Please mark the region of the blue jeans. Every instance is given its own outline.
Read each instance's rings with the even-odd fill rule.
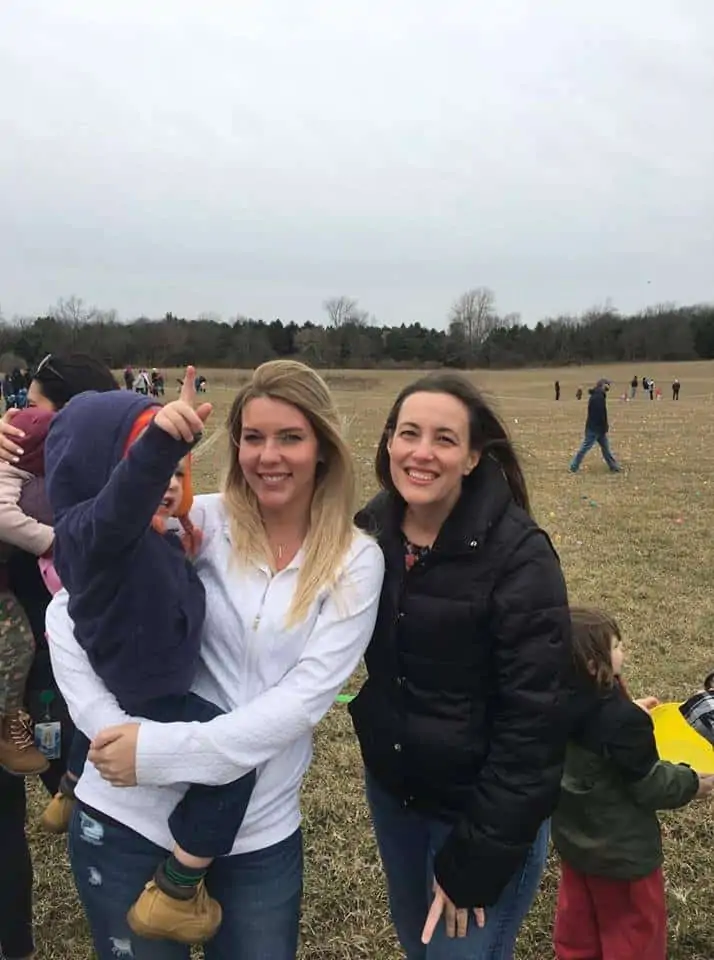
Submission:
[[[472,913],[469,919],[468,934],[463,938],[446,937],[444,922],[440,922],[429,945],[421,944],[421,934],[433,896],[433,865],[435,855],[443,845],[452,828],[451,824],[427,818],[413,811],[405,810],[398,801],[379,786],[371,775],[366,773],[366,790],[379,850],[387,880],[391,914],[400,942],[408,960],[511,960],[519,929],[536,895],[545,866],[549,839],[549,823],[543,824],[522,868],[511,880],[494,906],[486,909],[486,925],[479,930]]]
[[[239,779],[221,786],[191,785],[169,818],[169,827],[175,841],[183,850],[197,857],[215,858],[229,854],[244,817],[255,784],[256,774],[252,771]],[[213,704],[194,694],[190,693],[184,696],[165,697],[151,701],[131,712],[158,722],[207,722],[222,714],[221,710]],[[68,769],[78,780],[83,770],[90,744],[86,736],[77,730],[74,736],[68,757]]]
[[[596,443],[599,444],[603,457],[608,466],[611,471],[616,472],[620,469],[618,464],[610,448],[609,442],[607,434],[598,434],[591,431],[586,431],[581,446],[572,461],[570,467],[571,472],[577,472],[585,456]]]
[[[222,905],[223,921],[217,934],[204,948],[205,960],[295,960],[297,950],[303,867],[302,837],[299,829],[286,840],[261,850],[218,859],[209,870],[206,881],[208,891]],[[113,822],[97,819],[77,803],[69,830],[69,853],[76,886],[88,919],[98,960],[189,960],[189,947],[172,941],[147,940],[136,936],[127,925],[126,913],[167,852],[128,828]]]

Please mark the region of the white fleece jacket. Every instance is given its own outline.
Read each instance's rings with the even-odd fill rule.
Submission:
[[[321,592],[302,623],[286,629],[285,618],[293,596],[302,557],[301,552],[287,568],[273,576],[267,567],[241,567],[232,555],[227,518],[219,495],[197,497],[191,518],[205,535],[196,567],[206,588],[207,612],[203,636],[201,665],[193,690],[228,712],[209,723],[141,723],[137,757],[137,788],[115,788],[103,780],[89,762],[76,790],[79,799],[169,850],[173,844],[167,825],[168,816],[190,782],[214,785],[229,782],[255,768],[258,772],[257,784],[232,852],[239,853],[264,848],[290,836],[300,824],[299,791],[312,754],[312,730],[334,702],[334,697],[357,666],[370,639],[375,623],[384,567],[381,551],[375,542],[357,531],[333,593]],[[91,739],[103,728],[130,720],[94,672],[75,639],[64,590],[49,605],[46,623],[54,673],[75,723]]]

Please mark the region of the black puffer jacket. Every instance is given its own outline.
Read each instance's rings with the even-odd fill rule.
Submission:
[[[386,572],[377,624],[366,657],[368,679],[350,708],[366,767],[386,790],[401,799],[405,807],[455,824],[454,829],[435,861],[436,878],[458,907],[492,906],[523,860],[542,822],[551,814],[557,801],[566,741],[570,658],[570,623],[565,585],[556,554],[546,534],[515,504],[499,464],[485,457],[465,484],[461,498],[443,526],[430,554],[406,573],[400,529],[404,506],[398,498],[388,493],[379,494],[357,516],[357,524],[376,535],[385,554]]]

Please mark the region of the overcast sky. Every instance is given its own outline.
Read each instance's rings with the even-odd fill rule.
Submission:
[[[322,301],[332,295],[347,293],[383,323],[418,321],[441,326],[456,295],[474,285],[493,287],[500,312],[519,311],[529,323],[549,314],[578,311],[611,298],[623,310],[636,310],[649,302],[714,300],[714,0],[351,0],[0,0],[0,304],[5,315],[44,312],[58,297],[73,294],[128,317],[207,312],[301,321],[322,317]]]

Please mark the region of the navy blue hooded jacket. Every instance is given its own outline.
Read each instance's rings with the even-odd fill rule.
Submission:
[[[586,425],[585,430],[599,436],[603,436],[607,434],[609,430],[605,386],[599,384],[589,391],[590,395],[588,405]]]
[[[142,706],[157,698],[188,693],[196,672],[205,607],[205,590],[175,533],[160,534],[150,524],[164,496],[178,462],[189,451],[189,444],[176,440],[152,423],[124,456],[128,438],[139,415],[155,402],[126,390],[103,393],[88,392],[74,397],[53,420],[45,445],[46,489],[55,520],[54,563],[69,597],[69,612],[74,622],[76,638],[86,652],[95,671],[126,711],[140,713]]]

